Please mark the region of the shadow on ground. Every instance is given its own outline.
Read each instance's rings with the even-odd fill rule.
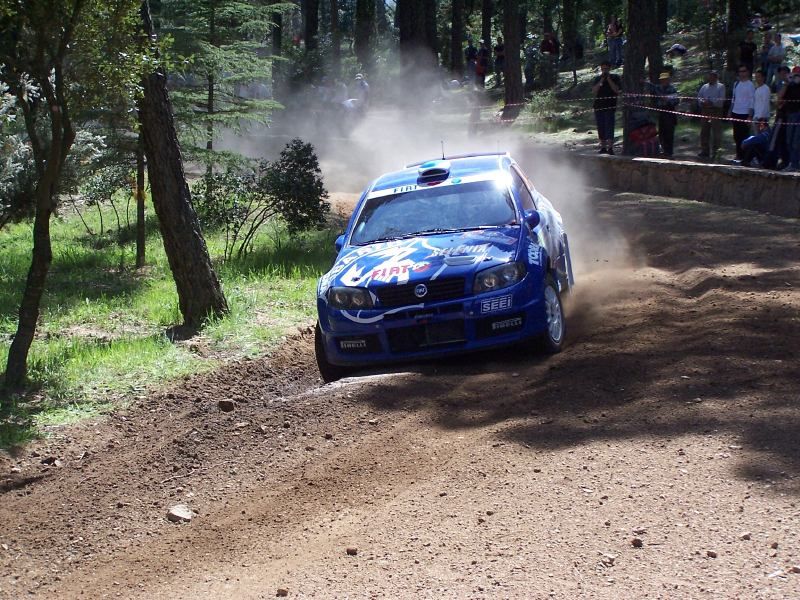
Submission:
[[[380,410],[428,409],[441,427],[455,430],[497,425],[496,436],[528,448],[548,450],[573,447],[600,440],[671,438],[708,434],[744,449],[736,474],[746,479],[784,479],[784,487],[800,494],[800,485],[790,480],[800,477],[800,417],[796,410],[800,373],[796,340],[800,338],[797,286],[800,282],[800,250],[795,221],[738,210],[714,208],[694,202],[649,198],[627,194],[594,196],[597,213],[611,215],[647,266],[590,273],[579,284],[568,315],[569,343],[563,353],[548,357],[532,355],[518,348],[418,365],[420,376],[389,381],[371,389],[362,399]]]

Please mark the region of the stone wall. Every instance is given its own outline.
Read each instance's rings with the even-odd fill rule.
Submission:
[[[800,174],[786,174],[765,170],[723,165],[676,161],[653,158],[636,158],[602,155],[589,155],[574,153],[574,157],[591,180],[596,182],[605,181],[605,186],[612,190],[685,198],[727,206],[738,207],[788,217],[800,218]]]

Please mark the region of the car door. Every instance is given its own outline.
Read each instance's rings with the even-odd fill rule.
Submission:
[[[552,265],[556,264],[560,252],[559,235],[560,229],[555,221],[552,206],[545,198],[533,190],[520,170],[514,165],[511,169],[512,184],[525,212],[536,209],[540,214],[541,220],[535,231],[539,234],[539,240],[545,247]]]

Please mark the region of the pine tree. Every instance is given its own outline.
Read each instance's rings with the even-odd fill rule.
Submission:
[[[221,128],[240,130],[244,123],[268,123],[272,111],[279,106],[270,96],[272,52],[267,42],[268,36],[275,33],[274,15],[281,9],[281,5],[253,0],[162,0],[160,13],[161,33],[171,35],[175,40],[166,57],[179,71],[172,79],[174,89],[171,95],[185,149],[190,158],[202,159],[210,170],[215,164],[236,160],[236,156],[215,151],[215,141]],[[199,146],[205,145],[205,153]]]
[[[464,0],[452,0],[451,40],[451,50],[450,69],[454,77],[460,78],[463,72],[464,64],[464,56],[462,47],[464,39]]]

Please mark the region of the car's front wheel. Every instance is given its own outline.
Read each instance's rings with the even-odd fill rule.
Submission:
[[[348,375],[351,370],[346,367],[332,364],[328,360],[323,340],[322,332],[318,321],[315,327],[315,356],[319,371],[323,382],[328,383],[336,381]]]
[[[544,352],[551,353],[557,353],[562,350],[566,329],[566,323],[564,315],[563,306],[561,302],[559,291],[553,278],[548,276],[545,282],[544,291],[544,300],[546,315],[547,326],[539,338],[539,345]]]

